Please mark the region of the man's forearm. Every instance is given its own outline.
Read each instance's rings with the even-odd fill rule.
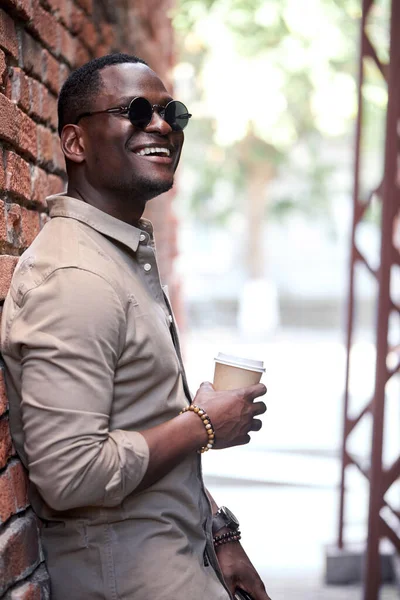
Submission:
[[[206,491],[208,497],[211,504],[212,509],[212,513],[214,516],[217,512],[219,508],[219,507],[216,503],[213,497],[207,488]]]
[[[145,489],[157,481],[174,468],[186,456],[188,452],[195,452],[207,443],[208,436],[201,420],[197,415],[191,412],[187,412],[178,416],[171,420],[152,428],[141,432],[147,443],[149,448],[149,463],[145,474],[140,484],[136,489],[138,491]]]

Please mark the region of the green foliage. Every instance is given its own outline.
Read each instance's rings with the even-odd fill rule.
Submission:
[[[224,221],[232,210],[240,206],[240,200],[257,166],[265,164],[265,187],[269,182],[272,174],[288,169],[302,181],[301,191],[290,191],[273,200],[267,210],[271,217],[282,218],[292,211],[299,211],[311,215],[329,215],[329,206],[332,190],[330,184],[336,166],[327,163],[320,151],[330,135],[350,142],[355,111],[356,78],[361,0],[311,0],[302,8],[302,0],[178,0],[174,20],[179,42],[181,61],[193,65],[196,74],[195,105],[202,107],[203,117],[192,122],[186,136],[186,159],[195,175],[189,201],[197,217],[202,220]],[[219,60],[220,79],[217,83],[226,102],[220,102],[214,116],[207,113],[210,67]],[[387,0],[378,0],[379,10],[371,15],[370,26],[376,37],[384,38]],[[231,119],[231,133],[243,132],[229,139],[227,126],[223,143],[219,130],[229,104],[237,107],[237,118]],[[292,150],[300,144],[308,148],[310,166],[306,171],[294,161]],[[215,201],[215,193],[222,180],[231,186],[230,202],[219,206]],[[369,91],[377,113],[382,115],[384,100],[373,76]],[[242,59],[246,59],[256,75],[249,85]],[[316,138],[322,142],[315,148]],[[247,89],[243,95],[243,80]]]

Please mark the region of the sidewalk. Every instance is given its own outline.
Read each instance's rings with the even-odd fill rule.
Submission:
[[[307,579],[299,579],[295,581],[276,581],[274,580],[267,582],[267,590],[272,600],[362,600],[362,589],[358,586],[336,587],[325,587],[316,581],[314,582]],[[399,600],[399,595],[393,586],[384,586],[381,591],[380,600]]]
[[[213,358],[218,351],[244,356],[264,359],[267,367],[265,382],[268,388],[267,400],[268,410],[262,431],[253,435],[249,446],[207,453],[204,457],[203,466],[206,483],[218,504],[225,504],[240,518],[243,546],[263,578],[272,600],[362,600],[362,586],[324,587],[325,547],[337,540],[340,465],[339,452],[341,434],[344,352],[339,333],[285,331],[269,342],[251,343],[238,340],[235,331],[215,330],[193,332],[184,342],[189,383],[194,392],[200,382],[213,377]],[[355,475],[350,479],[347,513],[346,542],[359,542],[365,539],[368,499],[366,483]],[[360,399],[368,387],[365,360],[371,359],[368,344],[363,342],[359,348],[360,377],[352,384]],[[400,596],[394,586],[385,586],[379,600],[397,600]],[[366,433],[359,438],[359,451],[367,447]]]

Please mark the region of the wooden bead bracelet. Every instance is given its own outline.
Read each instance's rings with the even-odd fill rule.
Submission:
[[[240,541],[241,537],[241,533],[238,529],[234,531],[227,532],[219,536],[215,536],[213,539],[214,547],[216,547],[232,542],[236,542]]]
[[[179,414],[182,414],[189,411],[194,413],[198,415],[201,419],[206,430],[208,437],[208,443],[196,452],[203,453],[213,448],[215,441],[215,433],[210,419],[206,412],[201,408],[192,404],[186,407],[181,410]]]

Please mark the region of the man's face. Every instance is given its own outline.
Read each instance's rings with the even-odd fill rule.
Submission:
[[[183,133],[174,131],[155,111],[151,121],[144,129],[134,127],[126,116],[109,114],[101,114],[84,119],[79,123],[82,127],[85,144],[85,175],[94,189],[126,193],[128,197],[134,196],[146,201],[172,188],[174,176],[179,160],[184,138]],[[106,67],[100,73],[102,84],[101,91],[91,107],[92,111],[104,110],[112,107],[127,106],[133,97],[144,97],[152,104],[164,106],[172,99],[159,78],[151,69],[142,64],[125,63]],[[143,155],[143,148],[156,147],[168,148],[170,155]]]

